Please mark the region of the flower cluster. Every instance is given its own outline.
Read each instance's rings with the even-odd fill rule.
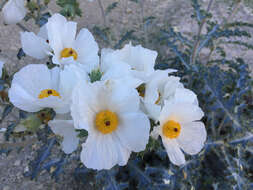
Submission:
[[[154,70],[157,52],[139,46],[134,46],[130,43],[118,50],[106,49],[101,49],[101,56],[98,55],[99,48],[92,34],[85,27],[76,35],[77,23],[68,20],[59,14],[54,14],[42,28],[37,35],[31,32],[21,32],[22,48],[26,54],[38,59],[42,59],[49,56],[55,66],[51,69],[42,64],[31,64],[26,66],[14,75],[9,93],[10,101],[19,109],[29,112],[37,112],[45,108],[52,108],[56,113],[55,118],[47,123],[54,133],[63,137],[61,145],[63,151],[68,154],[76,150],[79,144],[78,131],[85,130],[89,133],[86,140],[82,145],[82,150],[80,158],[83,164],[88,168],[99,169],[109,169],[116,165],[126,165],[130,156],[131,152],[139,152],[145,150],[151,133],[152,138],[157,139],[160,135],[172,164],[180,165],[186,163],[183,151],[191,155],[197,154],[202,148],[206,139],[206,132],[204,124],[200,121],[204,114],[198,104],[197,96],[191,91],[185,88],[179,78],[170,75],[177,70],[170,69],[164,70]],[[151,127],[150,120],[156,125]]]

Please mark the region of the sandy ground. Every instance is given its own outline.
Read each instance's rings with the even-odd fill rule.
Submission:
[[[101,14],[97,1],[91,2],[87,0],[81,0],[80,6],[83,12],[83,18],[76,18],[79,29],[84,27],[91,29],[95,26],[109,26],[117,39],[128,30],[134,29],[138,31],[136,35],[143,36],[147,31],[141,30],[141,24],[144,17],[155,16],[156,18],[156,26],[161,26],[171,25],[175,27],[186,35],[191,35],[192,32],[197,32],[196,22],[191,19],[192,9],[188,0],[143,0],[143,4],[137,4],[129,0],[118,0],[118,7],[114,9],[111,13],[106,16],[106,23],[104,23]],[[72,164],[68,165],[65,174],[61,176],[60,180],[56,182],[50,178],[48,174],[44,172],[36,181],[32,181],[29,179],[24,177],[23,173],[28,170],[27,166],[30,160],[34,159],[36,146],[29,139],[30,143],[18,154],[14,149],[7,157],[5,154],[0,155],[0,189],[6,190],[53,189],[77,189],[72,180]],[[35,63],[44,63],[46,60],[37,60],[27,56],[23,59],[19,61],[16,56],[19,48],[21,47],[19,34],[20,28],[15,25],[4,26],[2,18],[0,18],[0,48],[2,51],[0,54],[0,59],[6,62],[6,68],[11,72],[17,71],[26,64]],[[253,68],[253,51],[246,51],[242,48],[236,47],[227,47],[229,57],[236,56],[243,56],[250,66]],[[238,13],[234,19],[245,21],[253,23],[253,10],[243,5],[240,8]],[[214,17],[221,19],[226,15],[226,7],[227,5],[220,1],[216,2],[212,10]],[[27,23],[22,23],[31,31],[38,31],[33,22],[29,22]],[[54,13],[60,9],[52,2],[49,7],[50,12]],[[106,7],[111,3],[117,1],[107,0],[103,2],[103,6]],[[0,128],[6,126],[13,118],[10,117],[4,122]],[[2,133],[0,133],[0,144],[4,142],[4,138]],[[208,1],[207,0],[202,0],[206,7]],[[105,44],[99,43],[100,47],[105,47]],[[249,42],[253,45],[253,37]],[[201,56],[205,57],[205,51]]]

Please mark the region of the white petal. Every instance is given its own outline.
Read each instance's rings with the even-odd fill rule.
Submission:
[[[198,101],[197,96],[194,92],[188,89],[184,88],[177,88],[175,94],[175,101],[178,102],[182,102],[191,103],[197,105],[198,105]]]
[[[13,78],[11,87],[9,91],[9,97],[11,102],[17,107],[23,110],[30,112],[35,112],[47,107],[52,108],[58,113],[65,113],[69,111],[69,106],[66,97],[58,97],[50,96],[46,98],[40,99],[38,97],[42,90],[49,89],[53,89],[58,91],[59,68],[55,67],[53,70],[49,70],[46,65],[40,64],[31,64],[22,68],[19,72],[15,73]]]
[[[120,123],[116,131],[115,132],[118,136],[119,137],[121,142],[130,150],[136,152],[142,151],[146,148],[146,144],[148,143],[150,127],[150,123],[149,120],[145,114],[141,113],[126,113],[128,114],[123,114],[119,116],[120,118]]]
[[[38,106],[36,103],[36,99],[23,88],[19,85],[14,83],[13,85],[12,83],[10,90],[9,88],[8,94],[10,101],[14,106],[22,110],[29,112],[36,112],[42,109],[42,107]]]
[[[181,89],[185,87],[182,85],[184,84],[180,83],[180,79],[179,77],[171,76],[170,76],[167,81],[164,87],[163,92],[163,99],[169,100],[175,97],[175,94],[177,89]]]
[[[165,101],[165,105],[162,109],[159,119],[159,120],[162,126],[163,124],[163,123],[169,120],[173,120],[179,122],[180,124],[195,121],[200,120],[204,115],[204,114],[200,107],[196,105],[191,103],[187,103],[170,101]]]
[[[4,65],[4,62],[0,60],[0,79],[2,77],[2,73]]]
[[[125,165],[130,155],[130,151],[129,151],[123,147],[118,139],[112,135],[105,135],[98,133],[96,134],[89,134],[87,141],[83,144],[83,148],[81,154],[81,160],[86,167],[89,168],[100,170],[105,169],[110,169],[117,164],[124,165]]]
[[[15,24],[21,21],[25,16],[27,11],[25,7],[25,0],[9,0],[5,5],[2,10],[3,14],[4,23],[7,24]]]
[[[50,81],[51,77],[50,72],[46,66],[41,64],[31,64],[22,68],[19,72],[15,73],[14,77],[13,78],[11,87],[9,90],[9,97],[11,102],[17,107],[26,111],[32,112],[37,111],[42,107],[35,103],[37,102],[36,101],[38,96],[41,91],[41,90],[48,89],[51,87]]]
[[[126,45],[125,45],[121,52],[119,53],[123,60],[130,64],[132,68],[133,68],[138,71],[144,71],[151,74],[154,70],[155,61],[157,56],[157,52],[144,48],[140,45],[134,46],[130,43]]]
[[[79,142],[79,138],[77,137],[78,133],[76,132],[74,127],[73,125],[73,121],[71,120],[53,120],[48,123],[54,133],[63,137],[63,140],[61,144],[62,148],[63,151],[67,154],[69,154],[76,150],[78,146]]]
[[[178,138],[177,137],[177,141],[180,147],[187,153],[191,155],[198,154],[196,153],[200,152],[204,145],[204,143],[206,140],[206,136],[207,136],[205,127],[203,123],[201,122],[192,122],[182,125],[180,134]]]
[[[142,85],[142,81],[136,78],[132,77],[130,73],[131,69],[130,65],[127,64],[119,60],[114,60],[107,56],[109,54],[110,56],[110,53],[106,53],[107,51],[110,52],[112,50],[104,49],[102,53],[102,55],[101,70],[103,74],[101,80],[106,80],[115,79],[119,81],[120,79],[120,83],[130,87],[131,88],[137,88],[141,83]]]
[[[184,164],[185,162],[185,158],[183,153],[180,149],[179,146],[175,140],[167,139],[163,137],[162,139],[163,143],[164,146],[166,150],[170,160],[173,164],[178,165],[178,166]]]
[[[122,166],[126,165],[129,159],[131,152],[130,150],[129,150],[125,147],[123,145],[120,141],[118,137],[116,135],[112,134],[112,137],[115,143],[114,144],[116,149],[118,153],[118,165]]]
[[[164,71],[158,70],[151,75],[149,80],[146,85],[145,95],[144,100],[147,102],[151,103],[155,103],[159,97],[159,93],[160,91],[160,94],[163,89],[165,84],[168,80],[169,79],[168,74],[169,73]]]
[[[47,26],[45,23],[40,29],[40,30],[37,35],[42,38],[46,40],[48,40],[48,37]]]
[[[150,135],[151,137],[157,140],[158,138],[161,134],[161,127],[159,126],[155,126],[152,131]]]
[[[161,111],[161,106],[153,103],[145,102],[144,100],[143,105],[144,103],[143,107],[144,105],[144,111],[143,109],[144,113],[145,113],[152,119],[155,121],[158,121],[159,119],[159,118]]]
[[[92,35],[87,29],[83,28],[78,34],[73,46],[76,51],[77,51],[78,55],[77,61],[86,66],[88,72],[90,72],[92,70],[97,68],[99,63],[98,50],[99,50],[98,45]]]
[[[132,88],[130,88],[127,84],[126,86],[121,84],[120,81],[113,80],[109,80],[108,83],[110,87],[108,87],[107,96],[107,105],[109,106],[108,108],[115,112],[120,113],[133,112],[137,112],[139,109],[140,100],[139,95],[136,89]],[[109,89],[112,88],[111,90]]]
[[[63,46],[67,48],[72,47],[73,47],[73,44],[76,36],[77,24],[76,22],[69,21],[66,23],[65,24],[63,29],[62,27],[60,32],[62,32],[62,38]]]
[[[91,85],[84,82],[82,83],[79,83],[75,88],[72,95],[71,114],[72,118],[73,117],[75,128],[80,129],[84,129],[89,131],[90,126],[93,126],[93,120],[95,116],[95,114],[99,111],[100,105],[99,107],[99,102],[98,95],[103,96],[104,92],[100,93],[103,85],[103,83],[96,82],[91,84]]]
[[[67,21],[65,17],[59,14],[54,14],[53,16],[49,18],[47,24],[46,23],[47,28],[48,36],[49,43],[52,49],[54,50],[54,54],[57,56],[59,56],[61,51],[64,49],[63,39],[62,35],[64,31],[65,23],[66,25]]]
[[[132,46],[132,44],[130,43],[126,45],[120,50],[116,50],[112,52],[111,53],[111,59],[119,60],[126,63],[131,66],[132,70],[131,72],[133,76],[138,78],[144,81],[146,81],[147,77],[148,76],[154,72],[154,68],[155,62],[157,56],[157,52],[144,48],[140,45],[136,46]]]
[[[82,68],[80,64],[71,64],[69,65],[65,65],[63,70],[60,73],[60,79],[59,90],[62,95],[70,98],[68,99],[71,100],[71,98],[73,91],[75,87],[79,82],[80,81],[88,81],[88,73]]]
[[[26,54],[30,56],[38,59],[42,59],[48,56],[48,55],[50,51],[50,47],[46,40],[40,37],[35,35],[34,33],[30,32],[21,32],[21,40],[22,48]]]

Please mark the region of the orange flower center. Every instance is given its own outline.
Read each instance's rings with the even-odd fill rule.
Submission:
[[[60,94],[55,90],[51,89],[44,89],[46,90],[42,90],[38,96],[39,100],[40,99],[46,98],[50,96],[55,96],[61,98]]]
[[[62,50],[61,53],[61,58],[67,58],[72,56],[74,59],[75,60],[77,60],[78,56],[77,52],[73,49],[71,48],[66,48]]]
[[[172,120],[167,121],[165,124],[164,124],[162,128],[162,132],[164,136],[171,139],[176,138],[179,136],[181,129],[181,127],[179,123]]]
[[[95,125],[96,129],[102,133],[103,134],[109,134],[116,130],[118,126],[118,117],[115,113],[108,110],[103,110],[105,111],[100,111],[100,112],[96,114],[95,121]]]

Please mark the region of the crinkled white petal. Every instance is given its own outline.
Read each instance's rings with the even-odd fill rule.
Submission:
[[[86,82],[82,82],[77,85],[74,89],[72,96],[71,113],[71,115],[74,121],[75,128],[89,130],[93,124],[93,120],[95,116],[95,115],[100,109],[104,109],[103,107],[99,105],[100,101],[106,103],[104,98],[102,97],[103,95],[103,83],[97,82],[91,83],[93,84],[89,84]],[[99,95],[99,93],[102,98],[102,100],[98,99]]]
[[[194,92],[188,89],[184,88],[177,88],[175,92],[174,99],[175,102],[180,102],[191,103],[195,105],[198,105],[198,101],[197,96]]]
[[[155,121],[158,121],[159,119],[160,114],[161,110],[161,106],[154,103],[146,102],[145,100],[141,103],[144,105],[140,107],[144,108],[142,109],[144,113],[146,113],[149,117]]]
[[[4,62],[0,60],[0,79],[2,77],[2,73],[4,65]]]
[[[148,76],[154,72],[154,68],[155,62],[157,56],[157,52],[144,48],[140,45],[136,46],[132,46],[131,42],[130,44],[125,45],[122,49],[109,52],[108,50],[106,56],[110,56],[110,59],[119,60],[131,66],[132,70],[131,69],[131,74],[135,77],[136,77],[143,81],[146,81]]]
[[[21,32],[21,40],[22,48],[25,53],[30,56],[38,59],[42,59],[48,56],[48,55],[50,51],[50,47],[46,40],[40,37],[35,35],[34,33],[30,32]]]
[[[191,122],[189,123],[183,124],[181,127],[181,131],[179,136],[177,139],[178,144],[184,151],[185,152],[191,155],[193,155],[199,153],[203,147],[206,140],[206,136],[207,136],[205,127],[203,123],[201,122]]]
[[[120,115],[118,115],[120,120],[119,126],[115,132],[118,136],[119,137],[121,142],[130,150],[136,152],[143,151],[145,148],[149,138],[150,124],[149,120],[146,115],[140,112],[138,113],[128,113]]]
[[[40,64],[31,64],[24,67],[18,72],[14,75],[11,86],[9,90],[9,97],[11,102],[17,107],[25,111],[31,112],[35,112],[47,107],[52,108],[58,113],[65,113],[69,111],[69,106],[67,101],[68,97],[65,97],[64,94],[60,94],[61,97],[50,96],[46,98],[40,99],[38,97],[42,90],[49,89],[53,89],[59,92],[59,68],[57,67],[51,70],[48,69],[46,65]]]
[[[165,101],[165,104],[163,108],[162,109],[159,119],[161,125],[163,125],[166,121],[171,120],[173,120],[179,122],[180,124],[199,120],[204,116],[204,114],[200,107],[197,105],[190,103],[179,102],[169,101]]]
[[[49,97],[41,99],[37,99],[35,104],[39,106],[43,109],[44,108],[53,108],[56,113],[60,114],[64,114],[70,111],[70,106],[68,100],[65,99],[65,97],[60,97],[62,98],[51,96],[49,96]]]
[[[42,107],[38,106],[36,103],[36,98],[35,98],[28,92],[18,84],[13,83],[10,88],[8,94],[10,101],[14,106],[22,110],[30,112],[36,112],[42,109]]]
[[[45,89],[53,88],[51,85],[51,75],[50,71],[47,67],[46,65],[40,64],[31,64],[24,67],[14,75],[12,82],[12,85],[17,85],[24,89],[25,91],[35,98],[37,98],[40,92]],[[10,91],[14,90],[16,90],[11,88]]]
[[[72,93],[75,87],[80,81],[83,82],[88,81],[88,73],[82,67],[78,62],[77,64],[75,64],[65,65],[63,70],[60,73],[60,78],[59,91],[66,97],[71,97],[72,95]],[[71,98],[68,99],[71,100]]]
[[[76,150],[78,146],[79,142],[79,138],[77,137],[78,133],[76,132],[74,127],[73,125],[73,121],[71,120],[58,120],[54,119],[54,120],[49,121],[48,125],[49,125],[54,133],[63,137],[63,141],[61,143],[62,150],[67,154],[69,154]]]
[[[126,86],[121,84],[120,82],[115,80],[110,80],[112,81],[108,81],[107,83],[109,87],[106,89],[108,89],[106,93],[107,95],[106,99],[108,108],[112,111],[119,113],[133,112],[137,112],[139,109],[140,100],[139,95],[136,89],[132,88],[130,88],[127,84]]]
[[[164,87],[166,83],[169,79],[168,75],[168,71],[160,70],[156,70],[150,77],[146,84],[145,96],[144,99],[145,101],[150,103],[154,103],[158,100],[159,96],[159,92],[161,97],[163,95]]]
[[[96,169],[99,170],[106,169],[110,169],[117,164],[121,165],[125,165],[130,155],[130,151],[124,147],[122,145],[120,141],[117,137],[112,134],[106,135],[104,135],[100,133],[95,133],[97,134],[89,134],[89,135],[86,141],[83,145],[83,148],[81,154],[81,160],[84,165],[88,168]]]
[[[95,40],[93,36],[89,31],[88,29],[82,28],[76,38],[75,43],[74,41],[73,47],[77,52],[78,56],[77,61],[85,66],[87,71],[90,72],[94,69],[98,68],[99,63],[98,50],[99,50],[98,45]]]
[[[46,40],[48,40],[47,24],[44,24],[40,29],[37,35],[42,38]]]
[[[102,49],[101,62],[101,66],[100,64],[101,71],[103,74],[101,80],[106,80],[115,79],[119,81],[120,83],[128,86],[131,88],[137,88],[142,82],[141,80],[131,76],[131,66],[119,60],[115,60],[110,58],[110,56],[105,56],[114,50],[108,49]]]
[[[65,17],[59,14],[54,14],[53,16],[48,19],[48,23],[46,24],[47,28],[49,43],[54,52],[53,61],[56,64],[61,64],[60,56],[61,52],[64,48],[72,48],[75,40],[77,24],[74,22],[68,22]]]
[[[6,24],[15,24],[21,21],[25,16],[27,11],[25,7],[25,0],[9,0],[4,6],[2,10],[3,17],[5,25]]]
[[[169,100],[175,97],[175,94],[177,89],[181,89],[185,87],[183,85],[180,81],[180,77],[170,76],[167,81],[163,88],[164,88],[163,91],[163,99]]]
[[[179,166],[180,165],[185,164],[185,157],[182,151],[181,151],[179,146],[176,140],[175,139],[171,139],[165,138],[163,137],[162,139],[164,147],[165,147],[167,153],[169,158],[172,163]]]

